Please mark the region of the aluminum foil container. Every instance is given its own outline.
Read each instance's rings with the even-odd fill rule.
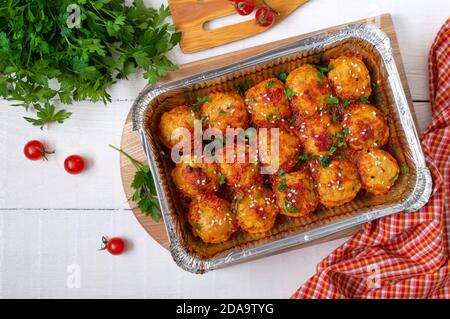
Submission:
[[[350,25],[345,27],[294,42],[290,44],[220,68],[167,83],[148,86],[141,92],[133,107],[133,119],[134,129],[139,131],[143,147],[147,156],[149,165],[155,179],[156,187],[160,201],[163,218],[170,242],[170,250],[174,260],[182,268],[193,273],[201,273],[277,252],[321,238],[330,236],[336,233],[385,216],[400,212],[407,214],[420,208],[428,201],[432,188],[432,179],[424,159],[415,125],[394,59],[390,41],[386,34],[373,25]],[[395,185],[387,195],[375,196],[362,192],[351,203],[330,209],[322,209],[310,216],[285,223],[276,224],[274,228],[267,233],[253,234],[240,233],[223,244],[206,244],[193,236],[185,219],[186,206],[171,180],[170,171],[173,166],[167,152],[161,145],[158,138],[158,124],[162,113],[177,105],[195,102],[197,96],[203,96],[211,91],[230,91],[240,81],[250,79],[256,82],[269,78],[282,71],[288,72],[305,63],[326,63],[330,59],[344,53],[348,50],[356,51],[362,55],[371,75],[372,83],[378,83],[378,89],[373,92],[370,100],[387,115],[391,136],[387,147],[401,165],[407,165],[411,171],[407,174],[402,174]]]

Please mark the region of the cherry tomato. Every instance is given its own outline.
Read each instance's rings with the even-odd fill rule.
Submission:
[[[77,155],[70,155],[65,159],[64,164],[65,169],[68,173],[73,174],[78,174],[82,172],[84,168],[85,165],[84,160],[81,156]]]
[[[277,12],[271,8],[265,5],[262,5],[256,12],[255,19],[258,24],[264,27],[268,27],[272,25],[275,22],[276,18]]]
[[[108,240],[104,235],[102,238],[102,245],[100,249],[101,250],[106,250],[113,255],[119,255],[123,252],[125,248],[125,244],[124,240],[118,237],[115,237]]]
[[[47,160],[46,154],[51,154],[55,152],[46,151],[45,147],[42,142],[41,142],[37,140],[33,140],[26,143],[23,150],[24,154],[28,159],[33,160],[38,160],[42,158],[46,160]]]
[[[245,16],[251,14],[254,10],[255,6],[254,5],[253,0],[236,0],[238,1],[234,1],[234,5],[238,13],[239,14]]]

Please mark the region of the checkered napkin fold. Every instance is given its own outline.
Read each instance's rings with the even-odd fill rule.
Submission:
[[[334,251],[318,265],[317,273],[295,292],[291,298],[450,298],[450,270],[449,253],[450,219],[449,203],[450,199],[450,17],[439,32],[430,51],[429,62],[429,84],[433,118],[431,123],[422,136],[421,141],[427,164],[433,176],[433,193],[427,205],[415,213],[400,213],[365,224],[362,229],[349,240]]]

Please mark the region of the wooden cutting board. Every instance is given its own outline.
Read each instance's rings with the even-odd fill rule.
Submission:
[[[331,31],[340,27],[338,26],[304,35],[298,36],[231,53],[203,60],[180,66],[179,70],[172,73],[160,82],[165,82],[186,77],[190,75],[226,65],[249,57],[262,52],[326,31]],[[365,20],[351,22],[351,24],[375,24],[389,36],[393,50],[393,54],[395,59],[409,105],[412,106],[412,100],[403,65],[395,32],[392,19],[390,14],[379,16]],[[131,111],[126,120],[123,130],[121,147],[132,156],[145,164],[146,158],[143,150],[138,133],[132,130]],[[149,217],[143,215],[133,202],[129,203],[137,219],[147,232],[159,243],[165,248],[169,248],[169,241],[165,229],[163,221],[156,223]],[[121,173],[123,185],[127,198],[130,198],[133,192],[130,185],[134,176],[135,171],[134,167],[125,156],[121,155]],[[304,245],[302,247],[351,235],[361,228],[358,226]],[[415,115],[414,109],[411,109],[417,128],[418,127]]]
[[[228,43],[249,37],[266,31],[268,28],[259,26],[254,19],[254,13],[248,15],[248,20],[238,23],[222,27],[212,30],[208,30],[207,23],[216,19],[232,15],[237,14],[235,9],[229,0],[169,0],[169,6],[171,10],[172,18],[177,30],[182,33],[180,47],[184,53],[191,53],[222,45]],[[280,14],[277,17],[276,23],[280,22],[296,9],[309,0],[265,0],[269,5]],[[259,6],[260,0],[254,0],[255,6]]]

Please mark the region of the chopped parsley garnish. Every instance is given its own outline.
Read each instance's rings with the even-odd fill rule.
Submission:
[[[286,87],[285,89],[285,93],[288,97],[292,98],[291,97],[295,96],[295,92],[291,89],[288,87]]]
[[[197,97],[197,103],[199,104],[203,104],[207,102],[211,102],[212,100],[211,98],[206,96],[207,97]]]
[[[277,77],[278,77],[278,79],[284,82],[285,82],[287,78],[287,74],[284,72],[280,72],[282,73],[279,73]]]
[[[199,106],[198,104],[194,104],[190,106],[190,107],[192,111],[192,112],[197,113],[199,110]]]
[[[320,162],[323,168],[327,168],[330,164],[330,159],[326,157],[319,157],[318,159]]]
[[[282,179],[278,187],[278,191],[281,192],[282,192],[286,189],[287,185],[287,183],[286,179]]]
[[[372,85],[373,90],[376,91],[379,89],[379,84],[375,82],[373,82]]]
[[[245,101],[249,103],[253,103],[254,101],[254,97],[251,97],[245,100]]]
[[[226,175],[222,174],[220,175],[219,184],[221,185],[225,184],[226,180]]]
[[[274,116],[273,114],[268,114],[270,115],[267,115],[266,119],[268,120],[266,121],[270,121],[269,122],[273,120]]]
[[[290,118],[289,119],[288,121],[292,124],[294,124],[297,120],[295,116]]]
[[[333,155],[334,153],[337,149],[337,147],[333,145],[332,145],[329,150],[328,153],[329,155]]]
[[[327,104],[337,104],[339,103],[339,99],[336,97],[332,96],[325,99],[325,100]]]
[[[348,99],[345,99],[342,104],[343,107],[345,107],[349,106],[350,102]]]
[[[399,176],[398,174],[394,176],[391,180],[392,183],[396,182],[398,180]]]
[[[339,142],[338,140],[337,146],[340,147],[347,147],[347,143],[344,141],[340,140]]]
[[[408,175],[410,171],[409,167],[406,165],[402,165],[401,169],[401,173],[404,175]]]
[[[235,82],[233,86],[236,91],[242,96],[245,96],[245,92],[252,86],[253,82],[251,79],[246,79],[241,82]]]
[[[338,118],[338,116],[335,112],[334,114],[333,112],[332,117],[333,122],[337,122]]]
[[[304,162],[302,161],[306,161],[311,158],[312,158],[312,156],[308,154],[304,154],[300,156],[299,157],[299,161]]]
[[[315,68],[319,70],[321,74],[327,74],[329,71],[333,70],[334,67],[331,63],[328,67],[324,67],[317,65],[313,65]]]
[[[267,84],[267,88],[270,89],[274,86],[275,82],[272,78]]]
[[[346,159],[346,156],[341,154],[339,154],[335,156],[335,158],[340,159]]]
[[[285,173],[283,169],[280,169],[277,174],[279,175],[277,176],[281,176],[280,177],[284,175]]]
[[[363,96],[362,96],[358,99],[362,102],[369,103],[369,99],[367,97]]]

